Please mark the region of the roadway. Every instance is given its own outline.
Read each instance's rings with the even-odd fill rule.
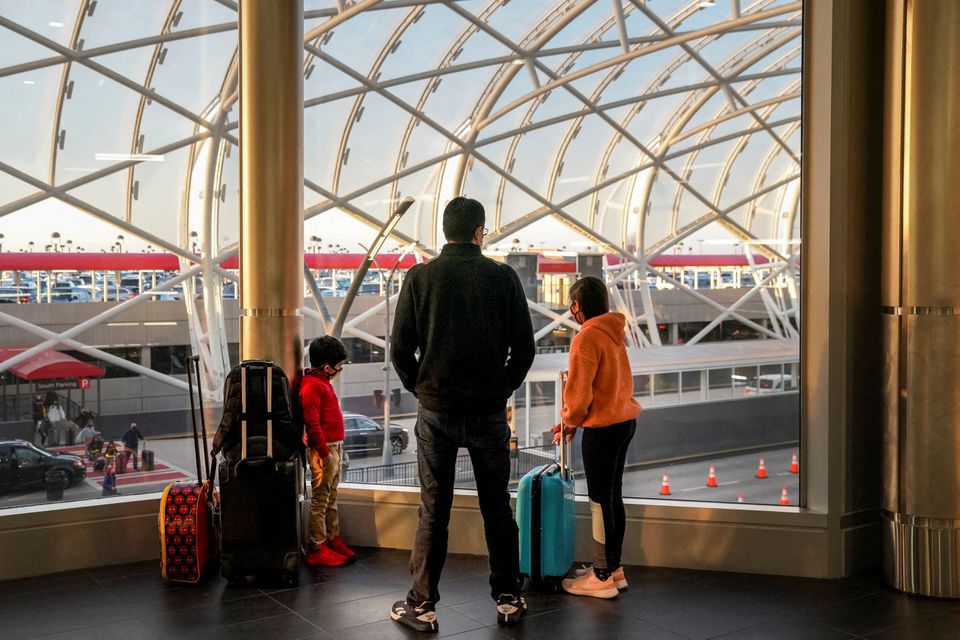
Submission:
[[[658,498],[663,473],[669,474],[672,500],[736,502],[741,492],[747,504],[779,504],[782,488],[786,485],[791,505],[797,505],[799,475],[789,473],[791,455],[796,449],[781,448],[757,453],[730,455],[714,459],[627,470],[624,477],[624,496],[641,498]],[[144,446],[155,452],[158,465],[166,468],[153,474],[130,474],[120,477],[119,494],[130,495],[160,492],[171,479],[168,470],[182,471],[181,476],[192,475],[195,468],[193,444],[190,438],[148,440]],[[65,491],[64,500],[99,499],[102,494],[98,476],[92,476]],[[24,506],[46,502],[45,491],[33,491],[0,496],[0,507]],[[416,439],[411,437],[410,446],[403,454],[393,456],[393,463],[412,462],[416,461]],[[381,456],[351,458],[350,468],[381,465]],[[718,488],[706,488],[708,468],[712,462],[716,468]],[[755,478],[760,455],[765,457],[768,477],[765,481]],[[414,417],[391,421],[413,431]],[[577,478],[577,494],[586,494],[586,484],[582,478]]]

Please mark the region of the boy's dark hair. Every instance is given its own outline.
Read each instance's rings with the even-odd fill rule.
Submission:
[[[308,349],[310,364],[312,368],[319,368],[326,364],[334,366],[347,359],[347,352],[342,342],[336,338],[329,336],[323,336],[314,339],[310,344]]]
[[[602,279],[592,276],[586,276],[579,279],[570,287],[569,294],[571,302],[575,301],[579,303],[580,310],[586,320],[609,312],[609,297],[607,288]]]
[[[459,196],[452,199],[446,206],[444,210],[442,226],[445,237],[449,242],[462,243],[471,242],[477,228],[485,225],[485,209],[479,201],[465,197]]]

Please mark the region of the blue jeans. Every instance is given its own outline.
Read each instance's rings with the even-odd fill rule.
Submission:
[[[447,554],[449,521],[453,497],[458,449],[463,446],[468,450],[473,466],[489,558],[491,595],[495,599],[501,594],[516,595],[520,593],[518,530],[510,505],[508,486],[510,471],[509,442],[511,435],[505,411],[487,415],[440,414],[430,411],[420,406],[415,430],[421,495],[418,526],[410,561],[412,584],[406,601],[418,604],[423,601],[439,602],[438,584]]]

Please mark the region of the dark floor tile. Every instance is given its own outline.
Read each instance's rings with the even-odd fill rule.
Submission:
[[[674,581],[643,591],[631,587],[629,591],[621,595],[617,600],[624,610],[637,617],[646,620],[681,636],[697,640],[754,626],[774,619],[784,614],[777,609],[742,596],[691,582],[686,584]]]
[[[110,595],[109,606],[114,606],[132,615],[151,614],[158,611],[165,612],[181,611],[198,607],[223,606],[230,602],[250,599],[262,595],[257,589],[230,588],[222,578],[214,577],[203,583],[194,585],[190,584],[166,583],[157,573],[134,575],[113,580],[101,578],[100,582]]]
[[[162,603],[156,603],[142,610],[139,617],[149,628],[159,630],[164,637],[171,637],[182,634],[186,629],[203,634],[205,629],[270,618],[290,613],[288,609],[269,596],[262,594],[256,594],[251,597],[214,604],[189,608],[183,608],[166,606]]]
[[[441,605],[447,605],[454,610],[489,626],[497,625],[497,616],[496,603],[490,596],[488,591],[482,590],[483,594],[474,600],[452,604],[442,601]],[[532,617],[574,605],[573,597],[567,594],[563,594],[543,592],[525,592],[524,597],[528,606],[528,611],[526,615]]]
[[[712,640],[841,640],[855,638],[851,635],[837,630],[827,628],[812,622],[800,619],[792,618],[768,622],[752,627],[712,637]]]
[[[385,610],[384,620],[368,624],[329,632],[337,640],[383,640],[425,638],[425,634],[417,632],[399,623],[389,619],[389,610]],[[438,624],[438,634],[431,637],[449,637],[481,629],[483,625],[450,609],[438,608],[437,614]]]
[[[203,630],[202,635],[195,636],[190,632],[189,637],[201,637],[205,640],[295,640],[311,638],[328,640],[330,636],[293,612],[282,615],[253,621],[215,627]]]
[[[833,580],[717,572],[712,574],[704,572],[693,580],[696,583],[739,596],[755,604],[779,610],[787,614],[795,614],[854,600],[886,590],[882,586],[851,580]]]
[[[93,578],[100,580],[105,580],[128,577],[147,574],[160,575],[161,569],[159,561],[151,561],[147,562],[140,562],[94,568],[87,571]]]
[[[917,598],[889,590],[866,597],[802,614],[802,617],[824,626],[843,631],[857,636],[870,634],[880,630],[909,622],[918,617],[927,617],[957,608],[955,602]]]
[[[497,627],[481,627],[481,628],[457,634],[449,637],[453,640],[507,640],[507,636],[502,635]]]
[[[491,589],[486,577],[463,578],[458,580],[448,580],[445,575],[441,580],[438,588],[440,593],[440,603],[447,606],[451,606],[484,598],[489,602],[493,602],[490,593]]]
[[[345,569],[343,574],[336,580],[305,585],[298,588],[279,591],[267,592],[280,603],[294,611],[301,611],[376,596],[394,596],[394,600],[404,598],[409,587],[407,583],[379,576],[365,570],[348,573],[349,569]]]
[[[6,598],[67,589],[83,589],[97,584],[95,579],[85,571],[71,572],[13,580],[0,583],[0,606],[2,606],[2,600]]]
[[[611,600],[605,600],[581,598],[575,606],[547,611],[530,613],[514,625],[501,626],[500,630],[502,634],[518,640],[528,640],[532,638],[538,638],[554,640],[558,638],[613,638],[632,631],[641,623],[633,616],[626,613]]]
[[[930,615],[922,615],[908,621],[866,636],[870,640],[955,640],[960,637],[960,614],[953,612]]]
[[[108,592],[97,584],[93,583],[82,587],[67,587],[49,591],[28,593],[0,600],[0,624],[3,638],[23,638],[39,634],[51,634],[90,626],[90,620],[111,603],[111,598]],[[122,619],[135,616],[121,613],[118,617]]]
[[[298,611],[300,615],[312,623],[326,631],[333,632],[352,627],[364,625],[388,619],[392,604],[400,598],[395,594],[388,594],[350,600],[335,605],[323,602],[317,608]]]
[[[129,640],[133,638],[137,640],[160,640],[171,636],[151,627],[141,620],[135,618],[129,619],[111,619],[98,621],[88,618],[87,623],[94,623],[86,627],[64,631],[47,635],[41,634],[29,637],[44,640]]]

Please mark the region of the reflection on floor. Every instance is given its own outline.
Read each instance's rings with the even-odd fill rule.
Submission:
[[[529,593],[530,615],[515,626],[499,627],[487,584],[487,563],[484,557],[452,555],[446,564],[438,607],[439,635],[464,640],[624,638],[670,640],[719,638],[745,640],[833,639],[960,638],[960,602],[913,598],[886,588],[877,575],[833,581],[651,568],[627,568],[630,588],[614,600],[603,601],[557,594]],[[219,578],[195,587],[166,585],[161,581],[156,561],[0,583],[0,622],[3,638],[58,638],[74,640],[190,638],[217,639],[364,639],[423,637],[387,619],[389,606],[408,589],[407,551],[361,550],[358,562],[339,569],[303,569],[299,589],[261,587],[230,588]]]

